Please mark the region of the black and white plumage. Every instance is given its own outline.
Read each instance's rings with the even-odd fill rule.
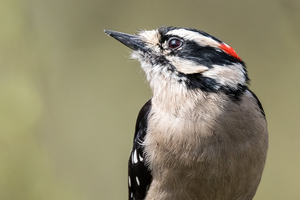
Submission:
[[[130,157],[128,165],[128,173],[129,199],[144,199],[146,195],[148,189],[151,183],[152,179],[151,171],[146,164],[144,160],[145,158],[143,144],[145,136],[147,133],[147,124],[149,112],[151,111],[151,100],[149,100],[142,108],[139,113],[136,124],[135,132],[132,151]]]
[[[253,198],[259,184],[265,163],[268,145],[268,136],[267,125],[263,109],[257,97],[248,88],[249,79],[247,73],[245,64],[232,48],[218,39],[202,31],[187,28],[163,27],[156,30],[148,31],[142,31],[137,35],[132,35],[105,30],[106,33],[118,40],[133,50],[132,58],[139,60],[153,91],[153,97],[143,107],[138,116],[134,138],[133,147],[130,157],[128,173],[129,199],[136,200],[180,200],[185,199],[192,200],[249,200]]]

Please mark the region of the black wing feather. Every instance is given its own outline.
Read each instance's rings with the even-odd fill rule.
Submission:
[[[147,133],[148,120],[148,116],[151,110],[152,104],[151,105],[151,98],[142,108],[139,113],[136,124],[134,137],[133,146],[129,160],[128,167],[128,172],[129,178],[128,182],[129,194],[129,200],[141,200],[145,199],[147,192],[152,181],[152,177],[151,172],[148,167],[145,163],[144,156],[144,149],[143,144],[145,137]]]

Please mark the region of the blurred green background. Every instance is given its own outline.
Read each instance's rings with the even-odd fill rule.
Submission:
[[[219,38],[232,46],[247,64],[251,81],[251,88],[261,100],[267,115],[270,137],[270,147],[265,171],[255,200],[300,200],[300,133],[300,94],[299,90],[300,56],[300,0],[259,0],[246,1],[242,0],[224,1],[208,0],[198,1],[158,0],[148,1],[78,0],[1,0],[0,9],[0,200],[64,200],[127,199],[127,161],[131,148],[135,122],[139,109],[151,96],[151,92],[137,62],[129,59],[130,50],[113,39],[104,34],[103,29],[109,29],[132,34],[141,29],[154,29],[163,25],[195,28],[203,30]]]

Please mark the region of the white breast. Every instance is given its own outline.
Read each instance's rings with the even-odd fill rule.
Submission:
[[[236,103],[231,101],[226,95],[209,94],[199,93],[198,95],[194,93],[187,93],[179,95],[185,98],[180,98],[175,95],[166,95],[162,99],[160,95],[154,95],[152,102],[152,109],[149,115],[148,130],[145,140],[145,145],[146,159],[152,171],[153,181],[150,187],[146,200],[173,199],[171,200],[188,199],[199,199],[203,200],[214,199],[226,199],[231,200],[236,199],[245,200],[254,195],[260,180],[265,161],[267,148],[267,127],[266,122],[258,107],[256,101],[248,90],[242,97],[240,102]]]

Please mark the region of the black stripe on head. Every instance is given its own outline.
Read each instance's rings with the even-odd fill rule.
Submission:
[[[212,65],[222,65],[220,66],[230,65],[233,63],[240,63],[244,65],[243,61],[239,61],[226,53],[222,51],[219,51],[212,47],[206,46],[201,46],[195,42],[193,41],[185,41],[184,44],[180,50],[171,52],[172,55],[180,57],[184,59],[192,61],[200,65],[203,65],[212,68]]]
[[[221,65],[227,65],[233,63],[239,63],[245,66],[245,64],[243,61],[236,58],[217,48],[208,46],[202,46],[198,44],[194,41],[188,40],[181,38],[184,39],[184,43],[181,49],[171,51],[170,55],[181,57],[185,59],[193,61],[199,64],[201,64],[210,67],[214,64]],[[196,29],[186,28],[166,27],[162,27],[158,29],[158,31],[161,37],[160,38],[160,45],[161,45],[170,38],[173,37],[179,37],[175,35],[167,35],[167,33],[173,30],[180,29],[188,30],[189,31],[198,33],[206,37],[210,38],[214,40],[218,43],[222,44],[223,42],[217,38],[203,31],[201,31]]]
[[[185,77],[187,78],[187,82],[186,80],[185,83],[189,90],[190,89],[199,89],[205,92],[217,92],[217,87],[219,87],[219,85],[215,80],[211,78],[205,77],[201,74],[184,74],[180,72],[179,73],[179,77]]]
[[[229,87],[221,87],[220,91],[224,92],[231,100],[236,102],[240,100],[242,95],[243,95],[248,88],[247,86],[239,84],[237,88],[238,89],[234,89]]]
[[[159,65],[160,66],[165,68],[170,72],[174,73],[176,70],[176,69],[171,63],[170,65],[170,61],[166,59],[167,58],[163,55],[158,55],[160,56],[154,56],[154,59],[152,61],[152,65],[155,66]]]
[[[187,30],[192,32],[196,32],[201,34],[207,37],[211,38],[216,41],[220,43],[222,42],[222,41],[215,37],[203,31],[197,30],[198,29],[187,28],[171,27],[173,26],[166,27],[164,26],[160,28],[159,27],[158,31],[161,37],[160,39],[160,43],[162,43],[171,37],[169,36],[171,35],[166,35],[168,32],[176,29],[182,29]]]
[[[173,73],[175,73],[176,70],[176,75],[173,76],[177,76],[182,79],[178,79],[179,84],[184,82],[187,88],[192,90],[199,89],[205,92],[212,92],[217,93],[222,92],[228,96],[231,100],[238,101],[247,88],[247,87],[248,86],[239,84],[237,87],[237,89],[233,88],[223,85],[219,84],[215,79],[207,77],[204,77],[201,73],[189,74],[185,74],[181,72],[180,72],[171,64],[169,60],[167,60],[165,56],[161,55],[156,57],[152,61],[154,66],[158,65],[166,67],[169,72]],[[246,72],[245,76],[246,78],[246,85],[249,81],[248,77]],[[222,67],[226,67],[226,64],[225,66]],[[213,68],[212,65],[211,68]]]
[[[179,73],[181,77],[186,77],[187,79],[188,80],[184,81],[186,86],[189,88],[187,89],[195,90],[199,89],[202,91],[210,93],[223,93],[228,96],[231,100],[235,101],[239,101],[241,97],[248,88],[247,85],[243,85],[239,84],[236,89],[226,86],[222,85],[218,83],[214,79],[207,77],[205,77],[201,74],[187,74]]]

